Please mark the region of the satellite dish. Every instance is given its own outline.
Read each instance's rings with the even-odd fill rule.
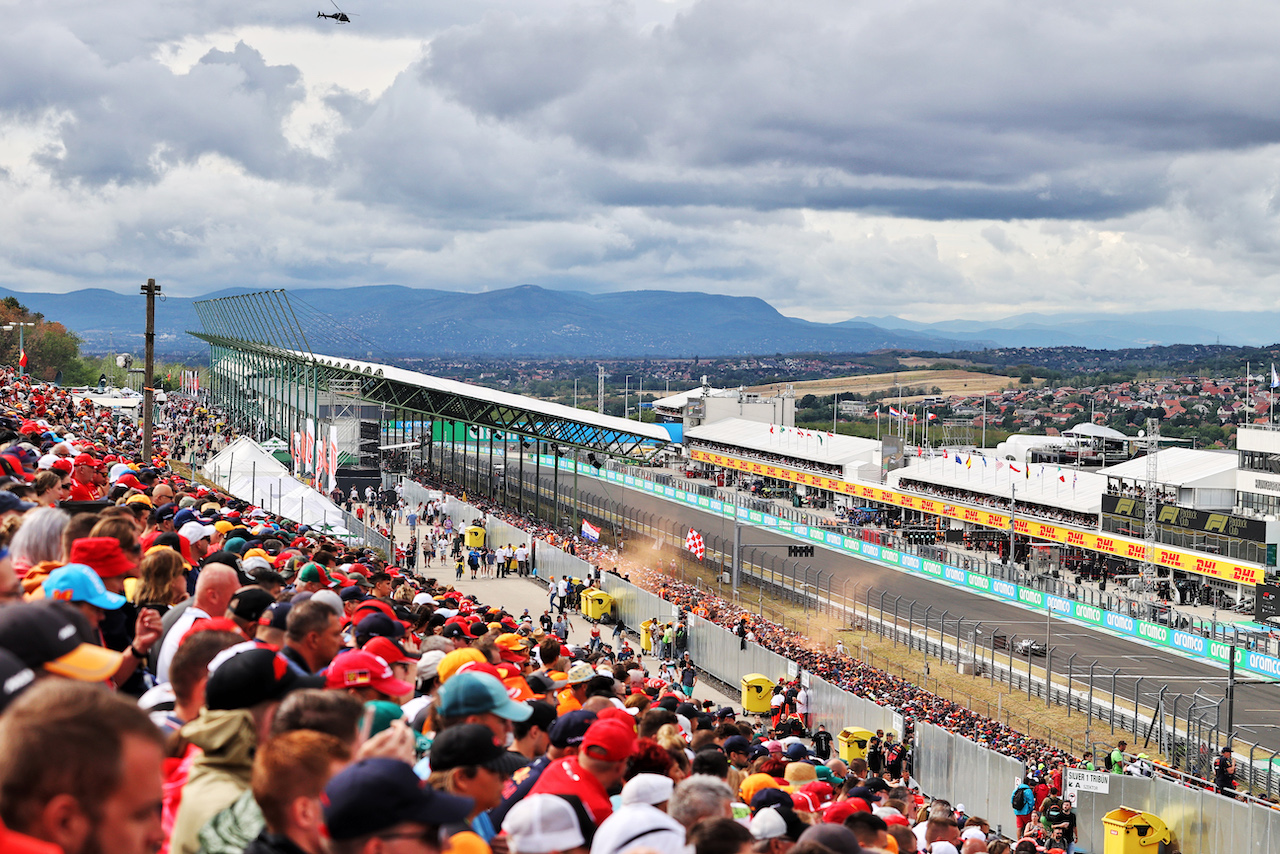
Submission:
[[[1146,434],[1144,429],[1140,429],[1137,434],[1138,439],[1139,438],[1144,438]]]
[[[117,368],[118,367],[126,369],[130,368],[132,364],[133,358],[131,354],[118,354],[115,360]]]

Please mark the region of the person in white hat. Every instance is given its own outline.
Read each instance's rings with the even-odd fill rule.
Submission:
[[[568,801],[558,795],[536,794],[526,797],[512,807],[503,820],[502,827],[508,838],[512,854],[588,854],[578,814]]]
[[[624,785],[621,796],[622,806],[600,825],[592,841],[591,854],[621,854],[634,848],[642,848],[660,851],[681,851],[685,845],[686,831],[681,824],[666,814],[665,809],[674,789],[674,784],[670,777],[654,774],[638,774]]]

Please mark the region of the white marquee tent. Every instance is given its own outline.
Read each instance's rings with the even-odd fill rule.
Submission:
[[[294,478],[285,466],[278,461],[262,446],[250,439],[243,437],[234,441],[207,462],[202,468],[203,474],[236,497],[263,508],[270,512],[340,537],[355,535],[344,524],[344,512],[327,497]]]

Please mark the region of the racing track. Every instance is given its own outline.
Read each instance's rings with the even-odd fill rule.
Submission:
[[[1117,696],[1132,700],[1138,677],[1142,679],[1142,705],[1150,707],[1162,685],[1167,685],[1166,702],[1178,693],[1186,696],[1179,704],[1179,719],[1184,721],[1191,695],[1197,691],[1215,699],[1225,696],[1227,675],[1224,669],[1056,618],[1052,622],[1055,673],[1065,675],[1067,657],[1076,652],[1074,672],[1078,681],[1084,682],[1091,663],[1096,660],[1095,698],[1110,693],[1110,672],[1117,671]],[[834,573],[836,590],[844,580],[874,587],[950,613],[949,620],[960,616],[967,622],[982,621],[984,629],[998,628],[1008,635],[1045,641],[1045,618],[1008,603],[988,598],[947,584],[815,546],[814,556],[803,561],[824,573]],[[578,493],[593,496],[680,522],[701,532],[732,541],[732,523],[726,518],[614,483],[606,485],[593,477],[578,477]],[[1280,684],[1237,683],[1235,695],[1235,724],[1239,741],[1259,744],[1258,758],[1263,761],[1280,748],[1280,723],[1275,712],[1280,705]],[[761,528],[744,526],[743,542],[794,545],[798,540]],[[1110,739],[1109,728],[1095,724],[1095,742]],[[551,496],[552,478],[542,476],[543,495]],[[562,494],[571,487],[572,478],[561,476],[559,484]],[[531,490],[535,476],[526,468],[525,480]]]

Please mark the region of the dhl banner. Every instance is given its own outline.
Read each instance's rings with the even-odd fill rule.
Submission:
[[[1066,526],[1017,517],[1015,521],[1017,532],[1035,538],[1125,558],[1149,561],[1153,564],[1217,578],[1225,581],[1252,584],[1263,583],[1264,567],[1219,558],[1160,545],[1156,546],[1154,555],[1147,557],[1147,543],[1131,538],[1082,530]],[[718,466],[840,493],[970,523],[1008,531],[1010,524],[1009,515],[922,496],[898,492],[876,486],[845,481],[774,465],[770,465],[700,450],[690,450],[692,459]]]

